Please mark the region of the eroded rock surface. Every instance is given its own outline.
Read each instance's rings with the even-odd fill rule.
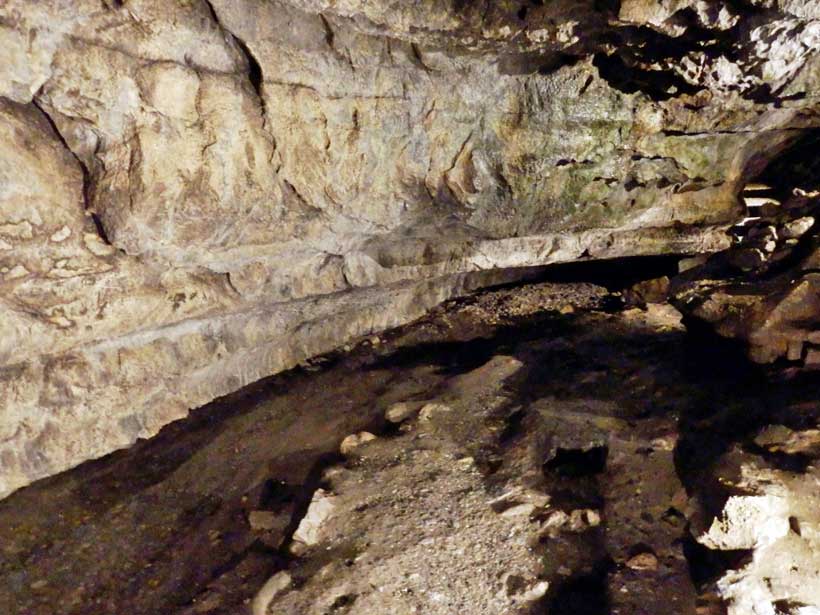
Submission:
[[[412,320],[440,301],[486,284],[520,277],[516,268],[583,259],[643,254],[712,252],[728,245],[721,229],[743,215],[738,193],[751,174],[817,122],[820,24],[816,2],[584,1],[533,2],[256,0],[8,1],[0,6],[0,439],[0,496],[32,481],[143,438],[209,400],[357,338]]]

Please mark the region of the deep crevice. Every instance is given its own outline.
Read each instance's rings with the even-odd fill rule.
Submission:
[[[51,128],[54,134],[66,150],[77,163],[82,173],[82,184],[83,206],[86,213],[90,217],[101,240],[107,245],[111,246],[113,245],[106,232],[102,221],[97,212],[92,209],[93,197],[93,184],[90,172],[87,166],[84,162],[71,148],[52,117],[43,107],[35,96],[32,100],[33,106],[40,112]]]
[[[642,92],[656,102],[664,101],[682,94],[693,94],[702,89],[689,83],[681,77],[667,71],[643,69],[630,65],[621,56],[616,54],[608,55],[604,53],[597,53],[593,59],[593,64],[598,70],[600,77],[606,81],[614,88],[627,94]]]
[[[248,78],[256,94],[260,101],[264,101],[263,94],[263,73],[259,63],[246,44],[240,39],[232,35],[235,41],[245,56],[249,67]]]
[[[683,255],[659,255],[657,256],[639,256],[591,260],[551,265],[547,267],[537,281],[543,281],[561,283],[589,283],[602,286],[611,291],[618,291],[644,280],[676,275],[678,271],[678,264]]]
[[[260,64],[245,42],[237,36],[222,23],[211,1],[205,0],[205,4],[209,10],[212,19],[215,23],[237,46],[244,56],[248,65],[248,75],[249,81],[260,103],[264,114],[264,103],[263,90],[264,76]]]

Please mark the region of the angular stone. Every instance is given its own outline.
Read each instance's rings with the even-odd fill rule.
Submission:
[[[328,518],[332,515],[335,508],[335,497],[322,489],[317,489],[305,514],[293,535],[293,541],[290,548],[291,552],[297,555],[303,553],[309,548],[320,543],[322,526]]]

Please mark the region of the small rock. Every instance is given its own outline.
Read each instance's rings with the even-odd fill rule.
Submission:
[[[688,495],[685,489],[681,487],[675,493],[672,497],[671,502],[672,508],[673,508],[679,511],[682,511],[686,510],[689,500]]]
[[[94,255],[103,257],[112,255],[116,252],[116,248],[104,242],[97,233],[85,233],[83,236],[83,242],[87,249]]]
[[[755,444],[772,452],[776,453],[817,455],[820,451],[820,429],[811,429],[796,431],[782,425],[770,425],[757,435],[754,440]]]
[[[420,420],[427,421],[431,420],[435,415],[449,412],[452,410],[449,406],[439,403],[428,403],[421,408],[419,415]]]
[[[332,514],[335,508],[335,496],[322,489],[318,489],[315,493],[306,513],[293,535],[293,542],[291,546],[291,552],[296,555],[304,553],[308,547],[318,544],[320,540],[321,526]]]
[[[71,229],[67,226],[62,226],[59,230],[52,234],[50,238],[51,241],[57,243],[61,242],[68,238],[71,234]]]
[[[457,459],[456,463],[459,468],[465,471],[472,470],[475,466],[475,459],[470,456]]]
[[[592,527],[596,527],[600,525],[601,519],[600,514],[596,511],[589,509],[577,509],[572,511],[569,517],[569,529],[574,532],[580,532]]]
[[[255,510],[249,513],[248,518],[249,524],[252,530],[257,531],[268,531],[276,528],[279,524],[277,523],[278,519],[277,515],[273,511]]]
[[[769,425],[756,436],[754,440],[755,444],[761,447],[772,451],[776,451],[795,433],[791,429],[783,425]]]
[[[790,239],[795,239],[800,237],[806,233],[815,223],[815,219],[809,215],[792,221],[784,225],[781,231],[783,237]]]
[[[566,304],[560,308],[559,313],[564,314],[564,315],[571,314],[575,312],[575,308],[571,305],[570,304]]]
[[[385,414],[386,420],[392,423],[397,424],[409,419],[416,415],[423,404],[422,402],[401,402],[393,404],[389,407]]]
[[[624,297],[628,305],[644,305],[650,303],[663,303],[667,300],[669,292],[670,281],[668,277],[664,276],[663,277],[644,281],[634,285],[624,292]]]
[[[541,581],[537,583],[530,589],[519,597],[524,602],[534,602],[544,597],[549,589],[549,581]]]
[[[523,505],[529,505],[532,513],[537,508],[546,508],[549,504],[550,500],[549,496],[540,492],[530,489],[525,489],[518,487],[490,501],[489,506],[497,513],[504,513],[512,509],[519,508]],[[510,513],[513,514],[523,514],[523,512]]]
[[[29,274],[29,271],[23,266],[18,264],[11,269],[5,276],[8,280],[18,279],[25,276]]]
[[[525,516],[530,516],[535,512],[536,508],[532,503],[524,503],[515,505],[501,512],[500,515],[504,517]]]
[[[677,434],[668,434],[667,435],[654,438],[649,445],[655,450],[662,451],[673,451],[677,443]]]
[[[269,579],[255,597],[252,604],[252,611],[253,615],[266,615],[269,606],[275,597],[289,588],[292,583],[292,576],[286,571],[281,571]]]
[[[367,442],[377,439],[375,435],[369,432],[364,431],[356,434],[352,434],[343,439],[340,445],[340,452],[344,455],[348,455],[354,451],[354,450]]]
[[[538,581],[535,579],[528,579],[517,574],[507,573],[503,578],[502,582],[504,589],[498,594],[499,596],[506,595],[512,597],[520,602],[534,602],[545,596],[550,584],[546,581]]]
[[[586,509],[586,520],[590,527],[596,527],[600,525],[601,521],[601,517],[599,512],[591,509]]]
[[[658,565],[658,561],[656,556],[649,552],[644,552],[631,557],[626,563],[627,567],[634,570],[643,571],[652,571],[657,569]]]

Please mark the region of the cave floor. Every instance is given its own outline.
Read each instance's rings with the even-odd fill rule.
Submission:
[[[726,570],[744,565],[750,553],[709,551],[691,539],[693,525],[707,523],[729,497],[713,472],[727,453],[761,455],[750,442],[763,425],[816,422],[818,385],[811,376],[776,377],[748,364],[739,351],[723,341],[688,332],[668,304],[625,309],[601,287],[544,283],[495,290],[446,304],[418,322],[262,382],[191,413],[150,440],[27,487],[0,502],[0,613],[43,614],[392,613],[719,614],[726,608],[715,593],[715,583]],[[361,431],[377,436],[345,440]]]

